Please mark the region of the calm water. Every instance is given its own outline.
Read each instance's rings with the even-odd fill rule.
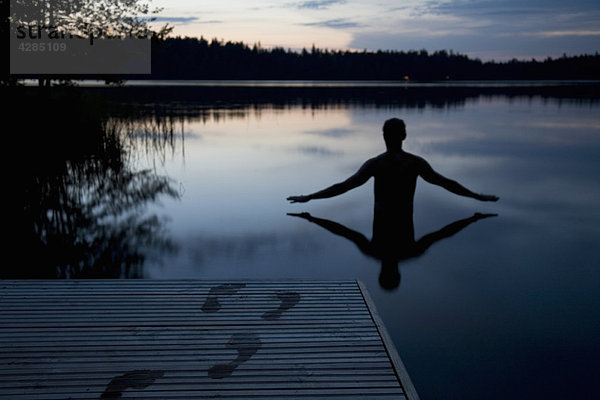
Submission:
[[[69,155],[64,165],[30,171],[33,224],[48,271],[61,277],[112,276],[153,278],[244,279],[360,279],[367,285],[422,399],[532,399],[551,398],[590,399],[596,396],[595,382],[600,370],[600,259],[597,250],[600,239],[600,102],[592,99],[566,99],[536,96],[472,95],[458,100],[378,103],[337,100],[318,102],[296,99],[283,103],[259,102],[201,104],[174,102],[123,116],[116,113],[102,123],[114,141],[102,140],[109,161]],[[457,196],[419,180],[415,202],[414,221],[416,239],[480,212],[499,215],[474,222],[448,237],[436,241],[423,255],[399,263],[400,283],[391,291],[379,286],[380,262],[363,253],[353,242],[306,220],[286,214],[304,212],[342,225],[371,239],[373,181],[340,197],[301,204],[287,204],[286,196],[310,193],[350,176],[367,159],[384,151],[380,127],[390,116],[405,119],[408,133],[405,150],[425,157],[436,170],[475,191],[500,195],[499,203],[483,203]]]

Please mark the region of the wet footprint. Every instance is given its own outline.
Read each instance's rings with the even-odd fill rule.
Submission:
[[[238,366],[247,361],[261,348],[262,344],[258,336],[253,333],[240,333],[236,334],[233,334],[226,346],[227,349],[234,349],[238,351],[238,356],[232,362],[224,364],[216,364],[208,370],[208,376],[213,379],[221,379],[227,377],[229,377]]]
[[[217,312],[221,306],[219,302],[219,297],[233,295],[239,290],[247,286],[243,283],[237,283],[235,284],[225,284],[213,287],[210,290],[207,298],[204,303],[202,307],[202,312],[212,313]]]
[[[121,398],[123,391],[129,388],[138,389],[144,389],[153,383],[156,379],[160,378],[164,375],[164,371],[160,370],[134,370],[113,378],[110,382],[101,396],[100,399],[116,399]]]
[[[300,298],[300,294],[296,292],[279,292],[274,296],[282,302],[277,309],[265,312],[261,318],[267,320],[276,320],[281,318],[283,312],[295,306],[299,302]]]

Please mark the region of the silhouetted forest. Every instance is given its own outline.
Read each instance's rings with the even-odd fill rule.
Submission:
[[[508,62],[486,62],[449,51],[438,51],[431,53],[425,50],[413,51],[334,51],[315,48],[298,52],[282,48],[264,49],[258,44],[250,46],[242,42],[209,41],[203,38],[176,37],[155,41],[152,54],[152,79],[227,79],[320,80],[430,80],[547,79],[600,79],[600,54],[563,57],[556,59],[548,58],[543,61],[512,60]]]

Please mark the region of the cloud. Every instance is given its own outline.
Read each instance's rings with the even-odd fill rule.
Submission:
[[[474,0],[470,1],[456,1],[450,2],[434,1],[428,2],[415,8],[412,15],[417,17],[434,16],[445,18],[454,18],[473,23],[479,21],[482,26],[492,27],[497,32],[508,33],[515,30],[544,31],[551,27],[553,31],[598,31],[597,22],[600,15],[600,8],[592,2],[583,1],[576,6],[567,2],[555,0],[530,0],[526,2],[519,0],[506,0],[502,2],[481,0]]]
[[[298,3],[294,3],[294,7],[301,9],[309,9],[320,10],[327,9],[331,6],[337,4],[342,4],[346,3],[346,0],[313,0],[309,1],[305,1]]]
[[[176,23],[182,25],[193,23],[209,24],[222,23],[222,21],[216,20],[212,20],[202,21],[197,17],[158,17],[154,20],[157,22],[167,22]]]
[[[328,28],[339,29],[353,28],[362,26],[361,24],[345,19],[339,18],[341,19],[333,19],[319,22],[305,23],[301,25],[308,26],[324,27]]]
[[[531,14],[537,14],[541,11],[538,7],[534,6],[532,1],[528,2],[516,2],[508,0],[503,2],[477,1],[465,1],[448,3],[436,1],[428,2],[421,5],[415,9],[417,14],[457,15],[471,17],[476,17],[521,16]]]
[[[448,1],[434,0],[423,3],[416,7],[417,13],[422,13],[444,15],[453,15],[469,17],[480,17],[487,18],[506,17],[511,18],[532,15],[555,15],[564,13],[576,9],[562,0],[529,0],[525,2],[521,0],[503,0],[502,2],[485,0],[462,0]]]
[[[312,146],[299,146],[296,150],[301,153],[308,155],[319,156],[327,156],[325,157],[334,156],[340,156],[344,154],[344,152],[331,150],[324,147]]]
[[[155,21],[165,22],[182,23],[188,23],[195,22],[199,19],[196,17],[156,17]]]
[[[600,36],[600,30],[560,30],[558,31],[550,31],[538,32],[537,35],[541,37],[545,37],[550,38],[554,37],[577,36]]]

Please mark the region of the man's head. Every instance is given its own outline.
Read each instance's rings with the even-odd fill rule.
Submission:
[[[402,150],[402,143],[406,138],[406,129],[404,121],[400,119],[396,118],[386,120],[383,126],[383,134],[385,143],[388,150]]]
[[[399,287],[401,280],[401,276],[398,267],[398,259],[394,258],[386,258],[381,259],[381,267],[380,274],[378,280],[380,285],[383,289],[391,291],[396,289]]]

